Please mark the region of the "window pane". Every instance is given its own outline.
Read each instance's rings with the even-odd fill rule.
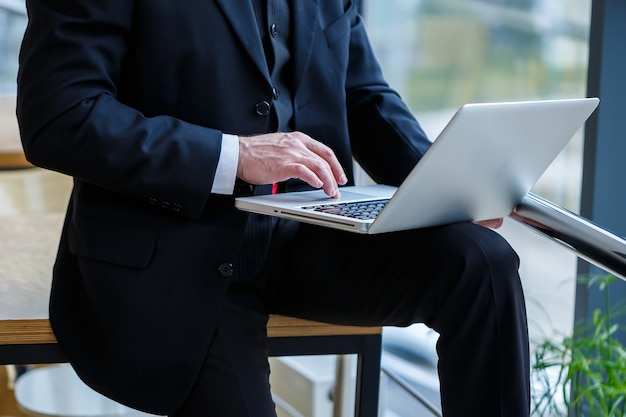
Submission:
[[[590,16],[590,0],[398,0],[364,1],[364,16],[371,38],[388,80],[401,94],[409,106],[416,114],[431,137],[435,137],[458,107],[470,102],[511,101],[539,99],[585,97],[588,50],[588,36]],[[541,180],[534,191],[577,212],[581,173],[582,132],[580,132]]]
[[[23,0],[0,0],[0,94],[15,94],[19,47],[21,42],[23,33],[27,22],[25,6]]]

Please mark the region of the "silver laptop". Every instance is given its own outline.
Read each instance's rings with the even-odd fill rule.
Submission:
[[[236,198],[235,205],[241,210],[281,217],[359,233],[376,234],[445,224],[462,221],[475,221],[506,217],[527,193],[596,108],[599,102],[598,98],[497,103],[467,104],[459,109],[399,188],[383,185],[350,186],[341,188],[341,199],[331,199],[320,190]]]

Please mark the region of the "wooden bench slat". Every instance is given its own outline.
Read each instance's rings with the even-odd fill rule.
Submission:
[[[309,336],[324,336],[382,334],[382,327],[368,327],[337,325],[324,323],[285,316],[279,315],[271,315],[267,327],[268,337],[286,337]]]
[[[0,321],[0,345],[27,344],[41,344],[58,343],[53,332],[48,319],[29,319],[27,320],[4,320]]]
[[[19,152],[0,152],[0,169],[8,169],[29,168],[34,167],[26,159],[23,153]]]
[[[295,337],[318,336],[357,335],[382,334],[382,327],[371,327],[349,326],[329,324],[296,318],[279,315],[271,315],[267,327],[268,337]],[[0,345],[25,344],[48,344],[57,342],[48,319],[30,319],[26,320],[0,320]]]

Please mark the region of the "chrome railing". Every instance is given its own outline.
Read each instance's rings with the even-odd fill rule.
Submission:
[[[440,409],[430,401],[422,394],[417,390],[410,385],[405,379],[388,368],[384,366],[381,366],[381,372],[400,387],[403,391],[410,395],[413,399],[417,401],[424,407],[433,415],[437,417],[442,417],[442,413]]]
[[[606,271],[626,280],[626,240],[619,236],[595,224],[589,220],[565,209],[535,194],[529,193],[517,207],[510,217],[518,221],[550,239],[573,251],[577,256]]]

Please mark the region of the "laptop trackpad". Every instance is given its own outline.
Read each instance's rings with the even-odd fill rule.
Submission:
[[[344,191],[340,190],[341,194],[341,198],[337,199],[329,197],[321,190],[315,190],[313,191],[300,193],[302,197],[316,201],[320,203],[337,202],[360,200],[376,199],[385,197],[378,197],[374,195],[357,193],[348,191]]]

